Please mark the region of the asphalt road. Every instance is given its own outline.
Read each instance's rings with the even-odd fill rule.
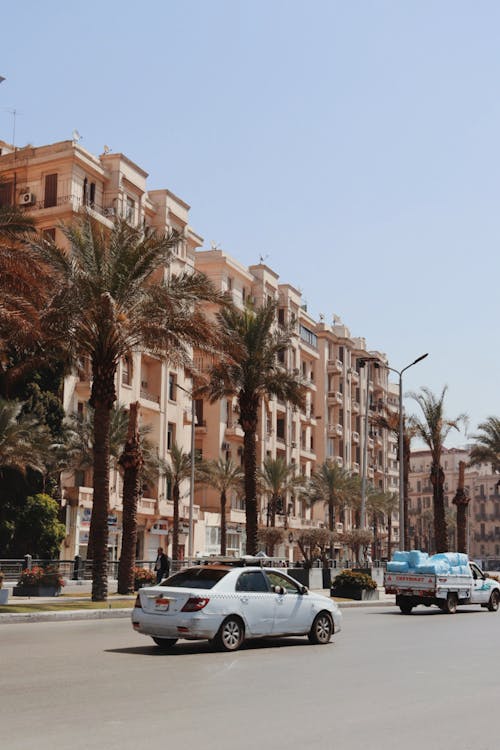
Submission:
[[[169,653],[161,653],[148,639],[133,632],[127,620],[2,625],[0,632],[0,747],[10,750],[126,750],[146,747],[215,750],[313,749],[372,750],[498,750],[498,730],[500,614],[474,608],[463,608],[454,616],[420,608],[407,618],[394,607],[344,609],[344,629],[329,646],[311,646],[306,639],[255,642],[234,654],[212,653],[206,644],[182,642]]]

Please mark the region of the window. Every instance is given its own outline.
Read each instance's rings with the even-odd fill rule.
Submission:
[[[165,585],[169,587],[175,587],[201,589],[211,589],[230,571],[227,569],[213,568],[209,566],[205,566],[198,569],[189,569],[181,571],[173,575],[160,585]]]
[[[167,431],[167,450],[172,450],[173,444],[175,440],[175,424],[169,422],[168,424]]]
[[[278,439],[283,440],[285,439],[285,420],[282,418],[278,418],[276,422],[276,434]]]
[[[276,572],[267,572],[266,570],[265,574],[270,584],[271,588],[278,586],[282,587],[286,590],[287,594],[299,594],[299,589],[297,585],[292,581],[288,578],[281,574]]]
[[[55,174],[50,174],[45,176],[44,208],[47,208],[57,206],[57,189],[58,177],[57,173]]]
[[[132,359],[128,356],[122,359],[122,384],[127,385],[131,385],[132,379]]]
[[[278,311],[278,323],[281,327],[285,325],[285,309],[283,308],[279,308]]]
[[[56,229],[54,228],[46,228],[42,230],[42,235],[43,239],[50,243],[54,243],[55,242],[56,234]]]
[[[12,205],[13,201],[13,182],[7,182],[1,183],[0,181],[0,207]]]
[[[317,337],[314,333],[304,326],[300,324],[299,333],[301,339],[312,347],[317,348]]]
[[[248,592],[269,592],[268,585],[263,573],[260,571],[249,571],[241,574],[236,582],[235,591]]]
[[[176,377],[174,373],[169,373],[168,378],[168,396],[169,400],[174,401],[176,400]]]
[[[135,202],[132,198],[127,196],[126,201],[126,210],[125,217],[127,222],[133,223],[135,218]]]

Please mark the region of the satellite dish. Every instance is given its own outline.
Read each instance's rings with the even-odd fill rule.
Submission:
[[[74,129],[72,133],[72,137],[74,142],[79,142],[82,138],[82,137],[77,129]]]
[[[105,144],[103,148],[104,155],[110,153],[111,150],[109,146]]]

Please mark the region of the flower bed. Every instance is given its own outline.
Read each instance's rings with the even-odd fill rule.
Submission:
[[[13,590],[13,596],[54,596],[59,594],[61,589],[65,585],[65,581],[57,568],[53,566],[48,566],[45,568],[41,566],[33,566],[32,568],[23,570],[16,585]]]
[[[348,598],[358,600],[378,599],[377,583],[371,576],[364,573],[356,572],[348,570],[343,570],[333,581],[331,591],[331,596],[335,596],[341,598]]]
[[[134,590],[138,591],[137,590],[142,587],[152,585],[156,582],[156,575],[154,571],[144,568],[134,567]]]

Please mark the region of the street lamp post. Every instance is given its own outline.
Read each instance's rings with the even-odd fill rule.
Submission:
[[[175,386],[191,397],[191,465],[190,488],[189,511],[188,526],[189,524],[188,543],[188,558],[190,561],[193,557],[194,529],[194,521],[193,517],[194,507],[195,468],[195,431],[196,411],[195,413],[196,403],[192,391],[189,391],[177,383]]]
[[[403,396],[402,377],[403,373],[411,367],[427,357],[429,353],[425,353],[412,362],[401,370],[397,370],[386,365],[387,369],[395,373],[399,376],[399,539],[400,547],[405,547],[405,526],[404,487],[404,442],[403,438],[404,434]]]

